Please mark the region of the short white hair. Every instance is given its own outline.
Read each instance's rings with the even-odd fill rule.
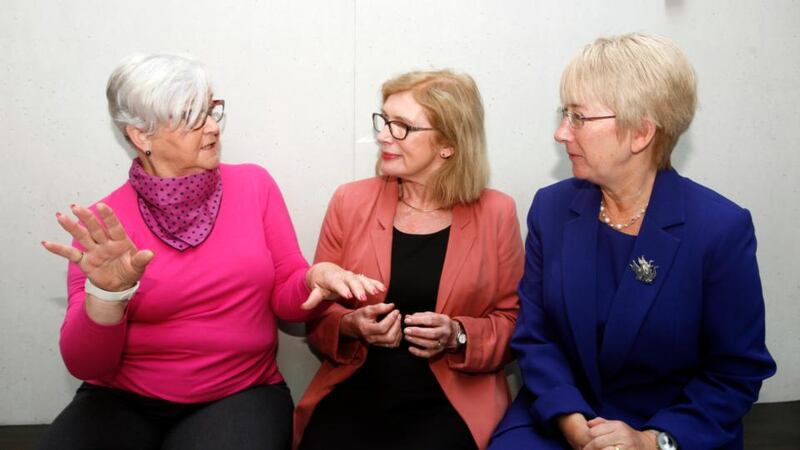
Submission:
[[[169,54],[134,54],[125,58],[109,77],[106,93],[109,112],[112,119],[123,135],[127,137],[126,126],[131,125],[152,135],[160,126],[169,126],[176,128],[181,125],[188,127],[198,121],[207,110],[211,88],[206,68],[203,64],[189,57]]]

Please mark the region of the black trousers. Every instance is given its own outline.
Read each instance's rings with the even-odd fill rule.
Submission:
[[[255,386],[213,402],[190,404],[181,404],[141,396],[128,392],[84,383],[78,390],[73,400],[48,428],[38,448],[42,450],[104,449],[137,450],[187,450],[191,449],[286,450],[291,448],[293,403],[286,384]]]
[[[411,356],[406,350],[371,351],[370,359],[349,379],[335,387],[331,393],[320,401],[310,419],[300,443],[300,450],[478,450],[477,446],[467,425],[446,397],[431,371],[427,360]],[[387,364],[386,358],[400,360]]]

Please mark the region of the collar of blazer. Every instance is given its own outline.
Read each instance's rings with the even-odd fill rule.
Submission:
[[[476,229],[473,225],[475,209],[480,200],[468,205],[457,204],[452,209],[452,221],[437,301],[436,312],[445,312],[446,305],[461,268],[468,258],[468,254],[471,249],[476,237]],[[395,213],[398,202],[398,183],[396,177],[384,177],[385,181],[377,200],[375,216],[376,224],[371,230],[371,240],[375,251],[382,282],[388,285],[390,277],[391,253],[393,225]]]

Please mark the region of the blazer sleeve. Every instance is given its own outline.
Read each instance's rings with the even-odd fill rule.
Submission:
[[[517,327],[512,338],[511,345],[517,357],[524,383],[522,389],[526,389],[533,394],[534,399],[531,405],[531,415],[543,422],[549,422],[559,415],[578,412],[593,418],[596,414],[579,389],[569,360],[565,354],[558,334],[544,307],[544,287],[542,230],[540,220],[541,214],[548,214],[548,207],[542,208],[543,196],[540,190],[534,199],[527,218],[528,232],[525,247],[525,265],[523,277],[519,285],[520,311]]]
[[[765,310],[756,256],[756,241],[751,216],[747,210],[740,209],[731,223],[725,224],[721,237],[710,250],[703,263],[703,312],[701,341],[703,366],[696,376],[684,388],[681,397],[670,407],[656,413],[644,427],[666,431],[673,435],[682,449],[700,449],[717,448],[734,438],[741,420],[757,399],[762,380],[775,373],[775,364],[765,347]]]
[[[340,330],[341,317],[353,310],[339,303],[334,303],[317,318],[307,323],[307,337],[311,346],[319,352],[326,358],[337,364],[350,364],[366,357],[367,348],[360,340],[341,335]],[[343,190],[340,186],[334,194],[329,204],[323,223],[315,256],[315,263],[322,262],[330,262],[343,266],[344,248],[345,224],[342,219],[343,215]]]
[[[447,353],[447,363],[451,369],[469,373],[491,373],[502,369],[512,358],[509,342],[516,322],[519,304],[517,285],[522,275],[524,255],[515,205],[511,198],[501,197],[506,200],[501,205],[498,212],[488,219],[498,221],[498,226],[494,227],[498,234],[493,238],[497,245],[491,246],[491,251],[496,251],[498,264],[496,273],[498,277],[496,292],[488,294],[493,296],[492,307],[489,313],[484,317],[453,315],[452,318],[458,320],[463,326],[468,339],[465,353]]]

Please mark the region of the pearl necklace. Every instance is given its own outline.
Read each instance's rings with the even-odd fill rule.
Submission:
[[[605,200],[601,199],[599,216],[600,220],[612,228],[616,230],[621,230],[628,227],[632,225],[642,218],[646,211],[647,203],[642,207],[636,215],[629,219],[627,223],[612,223],[611,218],[606,214],[604,201]]]

